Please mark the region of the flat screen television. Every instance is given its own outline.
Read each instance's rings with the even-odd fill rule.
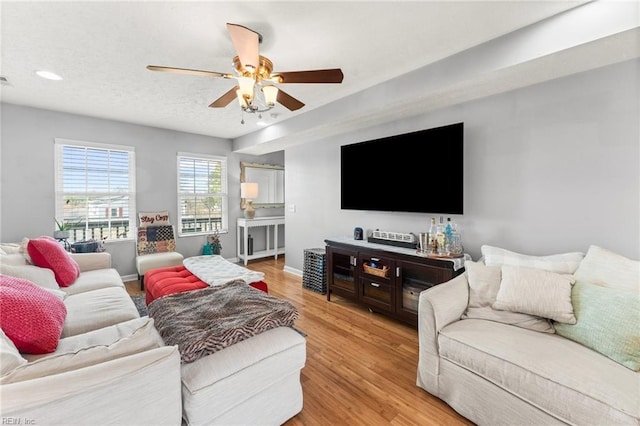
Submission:
[[[356,210],[450,214],[463,214],[463,134],[464,126],[462,122],[439,127],[341,146],[341,210]]]

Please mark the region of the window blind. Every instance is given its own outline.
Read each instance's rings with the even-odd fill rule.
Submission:
[[[196,235],[210,233],[214,231],[227,232],[228,228],[228,221],[227,165],[226,157],[182,153],[178,153],[177,161],[178,173],[178,234],[182,236],[189,235]]]
[[[112,239],[131,239],[135,237],[135,152],[133,147],[60,139],[55,139],[55,185],[56,219],[70,227],[72,241]]]

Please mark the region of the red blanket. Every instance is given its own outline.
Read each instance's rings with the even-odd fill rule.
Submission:
[[[179,266],[163,267],[147,271],[144,278],[145,286],[145,299],[147,306],[156,299],[171,294],[200,289],[210,287],[190,272],[183,264]],[[265,292],[268,292],[267,284],[262,281],[251,283],[250,285]]]

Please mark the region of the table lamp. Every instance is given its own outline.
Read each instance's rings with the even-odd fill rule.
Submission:
[[[245,198],[245,207],[244,214],[245,218],[249,219],[253,219],[255,216],[255,210],[253,206],[253,199],[258,198],[258,183],[254,182],[246,182],[241,184],[241,198]]]

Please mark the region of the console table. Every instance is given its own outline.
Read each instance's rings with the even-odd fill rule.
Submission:
[[[273,216],[269,217],[258,217],[253,219],[241,218],[237,218],[237,258],[244,261],[245,267],[249,260],[273,256],[276,260],[279,254],[284,254],[284,247],[278,247],[278,226],[285,223],[285,216]],[[266,236],[266,250],[255,251],[250,256],[247,252],[248,244],[248,236],[251,228],[264,227]],[[272,225],[274,229],[274,235],[273,248],[270,244],[270,234],[269,229]],[[244,243],[241,251],[241,241]]]
[[[464,258],[454,259],[437,259],[421,256],[413,249],[404,248],[358,240],[347,237],[325,239],[327,259],[327,300],[330,301],[332,294],[354,301],[367,307],[372,311],[379,312],[410,324],[417,326],[418,297],[421,291],[449,280],[464,272]]]

